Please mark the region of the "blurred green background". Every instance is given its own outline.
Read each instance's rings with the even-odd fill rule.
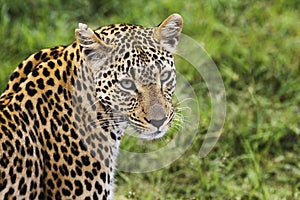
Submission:
[[[0,0],[0,90],[4,89],[9,76],[18,63],[30,54],[43,48],[70,43],[74,40],[74,30],[80,21],[94,28],[108,24],[124,22],[146,26],[154,26],[158,24],[170,14],[176,12],[182,15],[184,22],[183,33],[204,44],[205,48],[217,65],[225,84],[227,99],[227,115],[222,136],[213,150],[206,158],[200,160],[198,152],[210,121],[210,99],[202,79],[183,62],[177,63],[177,68],[195,87],[199,96],[201,118],[199,131],[193,144],[184,155],[167,168],[149,173],[135,174],[116,172],[116,199],[123,199],[226,199],[300,199],[300,63],[300,4],[298,0],[251,1],[233,0],[217,0],[189,1],[155,0],[151,1],[121,0],[39,0]]]

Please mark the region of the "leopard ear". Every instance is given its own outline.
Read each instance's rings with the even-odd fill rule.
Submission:
[[[86,24],[79,23],[79,28],[75,30],[76,39],[79,44],[83,47],[83,51],[86,56],[87,56],[88,60],[95,60],[101,58],[112,49],[112,47],[106,44],[97,36],[93,30],[89,28]]]
[[[175,50],[175,49],[178,43],[178,39],[181,32],[183,26],[183,22],[182,17],[178,14],[172,14],[161,23],[156,29],[153,36],[155,40],[156,39],[159,40],[161,45],[167,50],[174,54]]]

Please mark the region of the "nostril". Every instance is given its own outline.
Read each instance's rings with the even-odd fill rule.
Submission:
[[[159,120],[150,120],[150,123],[154,126],[158,128],[162,126],[166,120],[168,118],[166,117],[164,118],[163,118]]]

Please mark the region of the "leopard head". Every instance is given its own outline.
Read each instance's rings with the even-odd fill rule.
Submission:
[[[181,16],[177,14],[173,14],[163,21],[159,26],[152,28],[145,28],[137,25],[117,24],[99,28],[94,31],[83,24],[79,24],[79,29],[76,29],[76,37],[81,49],[83,60],[83,64],[91,68],[93,72],[96,98],[105,106],[109,107],[113,112],[122,117],[137,131],[141,138],[148,139],[158,138],[164,135],[170,126],[172,122],[174,114],[174,109],[172,103],[172,96],[174,92],[176,83],[176,73],[173,56],[183,24]]]

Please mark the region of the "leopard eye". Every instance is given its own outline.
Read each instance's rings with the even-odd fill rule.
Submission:
[[[135,84],[132,80],[126,79],[123,80],[122,81],[121,79],[120,84],[123,88],[123,89],[128,90],[132,90],[132,91],[136,90],[136,88]]]
[[[167,72],[162,73],[160,77],[161,82],[165,82],[166,81],[170,78],[171,74],[171,72],[169,71],[165,71]]]

